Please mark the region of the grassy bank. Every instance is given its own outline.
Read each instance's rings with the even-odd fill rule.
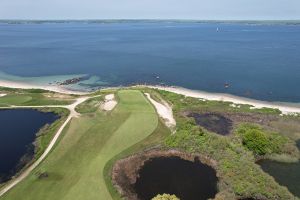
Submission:
[[[155,131],[158,125],[158,118],[154,109],[151,105],[139,91],[129,90],[124,90],[117,93],[119,101],[118,105],[112,112],[106,113],[99,111],[92,114],[83,115],[79,118],[73,119],[60,142],[43,163],[33,171],[31,175],[2,197],[1,199],[28,199],[32,200],[49,199],[94,199],[112,199],[104,181],[103,173],[106,163],[119,153],[149,136]]]

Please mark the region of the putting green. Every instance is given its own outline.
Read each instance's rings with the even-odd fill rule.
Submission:
[[[112,198],[107,190],[103,176],[103,170],[105,165],[111,158],[150,135],[156,128],[158,124],[158,118],[154,109],[141,92],[134,90],[122,90],[117,93],[119,101],[118,105],[111,113],[97,112],[94,114],[87,114],[72,120],[60,142],[41,165],[31,173],[31,175],[2,197],[3,200],[15,200],[19,199],[26,200],[58,200],[62,199],[67,200],[108,200]],[[49,177],[39,178],[40,172],[45,172]]]

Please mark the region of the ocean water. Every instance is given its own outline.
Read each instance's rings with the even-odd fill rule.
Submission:
[[[15,79],[35,81],[41,84],[46,84],[53,81],[54,77],[60,77],[83,74],[87,75],[84,81],[72,87],[83,90],[101,87],[127,85],[140,83],[172,85],[211,92],[229,93],[235,95],[269,101],[300,102],[300,25],[267,24],[219,23],[171,22],[133,22],[111,23],[95,23],[74,22],[70,23],[13,24],[0,23],[0,79]],[[227,89],[224,84],[230,84]]]

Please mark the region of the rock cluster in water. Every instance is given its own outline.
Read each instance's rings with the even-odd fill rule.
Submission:
[[[69,79],[68,79],[62,82],[58,82],[58,85],[68,85],[75,84],[83,80],[85,78],[83,77],[77,77]]]

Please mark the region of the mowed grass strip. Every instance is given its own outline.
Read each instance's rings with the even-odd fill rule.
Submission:
[[[122,90],[117,93],[119,101],[118,105],[111,113],[97,112],[93,114],[82,115],[80,118],[72,120],[70,126],[57,146],[40,166],[27,178],[10,191],[0,199],[11,200],[21,199],[24,200],[58,200],[62,199],[67,200],[107,200],[112,199],[104,181],[103,172],[105,164],[116,155],[147,137],[158,127],[158,118],[154,109],[141,92],[134,90]],[[38,174],[43,172],[49,177],[39,178]]]

